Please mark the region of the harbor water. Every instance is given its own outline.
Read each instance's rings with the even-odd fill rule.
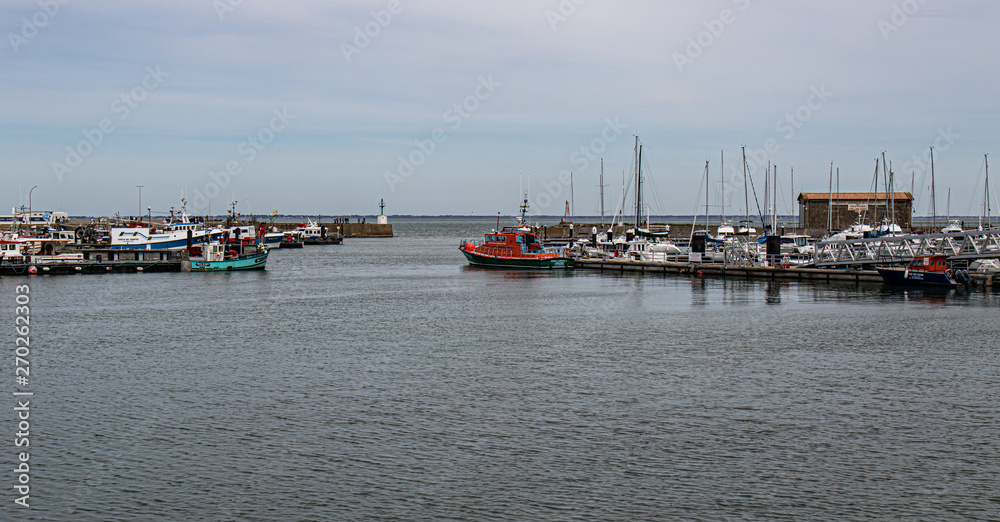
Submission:
[[[888,289],[879,284],[775,282],[572,271],[517,271],[470,268],[457,248],[461,240],[479,238],[495,221],[427,219],[396,220],[392,239],[350,239],[339,245],[273,251],[264,272],[204,274],[156,273],[1,278],[5,322],[13,327],[15,285],[31,285],[31,509],[14,506],[15,416],[5,406],[2,465],[8,470],[0,519],[77,520],[352,520],[377,518],[495,520],[652,519],[1000,519],[1000,342],[1000,294],[980,291],[943,293]]]

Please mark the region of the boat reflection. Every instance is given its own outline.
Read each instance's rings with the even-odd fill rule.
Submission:
[[[513,269],[498,267],[467,265],[463,265],[462,270],[466,273],[484,273],[500,275],[505,280],[521,280],[560,277],[569,277],[573,274],[571,270],[531,269]]]
[[[902,287],[889,285],[885,285],[882,289],[880,293],[882,297],[906,301],[917,301],[933,303],[943,303],[947,299],[956,297],[967,293],[956,288],[942,287]]]

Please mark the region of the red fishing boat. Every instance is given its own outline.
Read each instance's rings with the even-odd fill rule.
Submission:
[[[478,244],[471,241],[463,241],[459,248],[471,264],[479,266],[510,268],[572,268],[573,260],[557,251],[543,248],[538,237],[527,225],[526,217],[528,201],[526,196],[521,206],[521,214],[518,226],[505,227],[498,232],[495,230],[485,234],[484,241]]]
[[[973,281],[966,270],[958,270],[954,272],[948,268],[947,256],[943,255],[916,256],[906,267],[875,267],[886,284],[921,286],[934,286],[953,287],[962,284],[969,284]]]

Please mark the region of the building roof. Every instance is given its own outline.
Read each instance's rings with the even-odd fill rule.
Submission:
[[[883,202],[887,199],[904,200],[913,201],[915,197],[909,192],[899,192],[891,193],[888,197],[886,192],[879,192],[875,193],[865,192],[847,192],[831,193],[827,192],[811,193],[804,192],[799,194],[798,201],[828,201],[832,199],[835,201],[869,201],[873,202],[876,200]]]

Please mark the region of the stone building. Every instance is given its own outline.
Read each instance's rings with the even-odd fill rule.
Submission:
[[[894,209],[890,218],[905,231],[910,229],[912,222],[913,195],[907,192],[884,193],[852,192],[822,193],[800,193],[798,197],[799,209],[799,226],[808,231],[827,231],[832,222],[832,230],[841,230],[858,223],[874,225],[881,224],[890,207]]]

